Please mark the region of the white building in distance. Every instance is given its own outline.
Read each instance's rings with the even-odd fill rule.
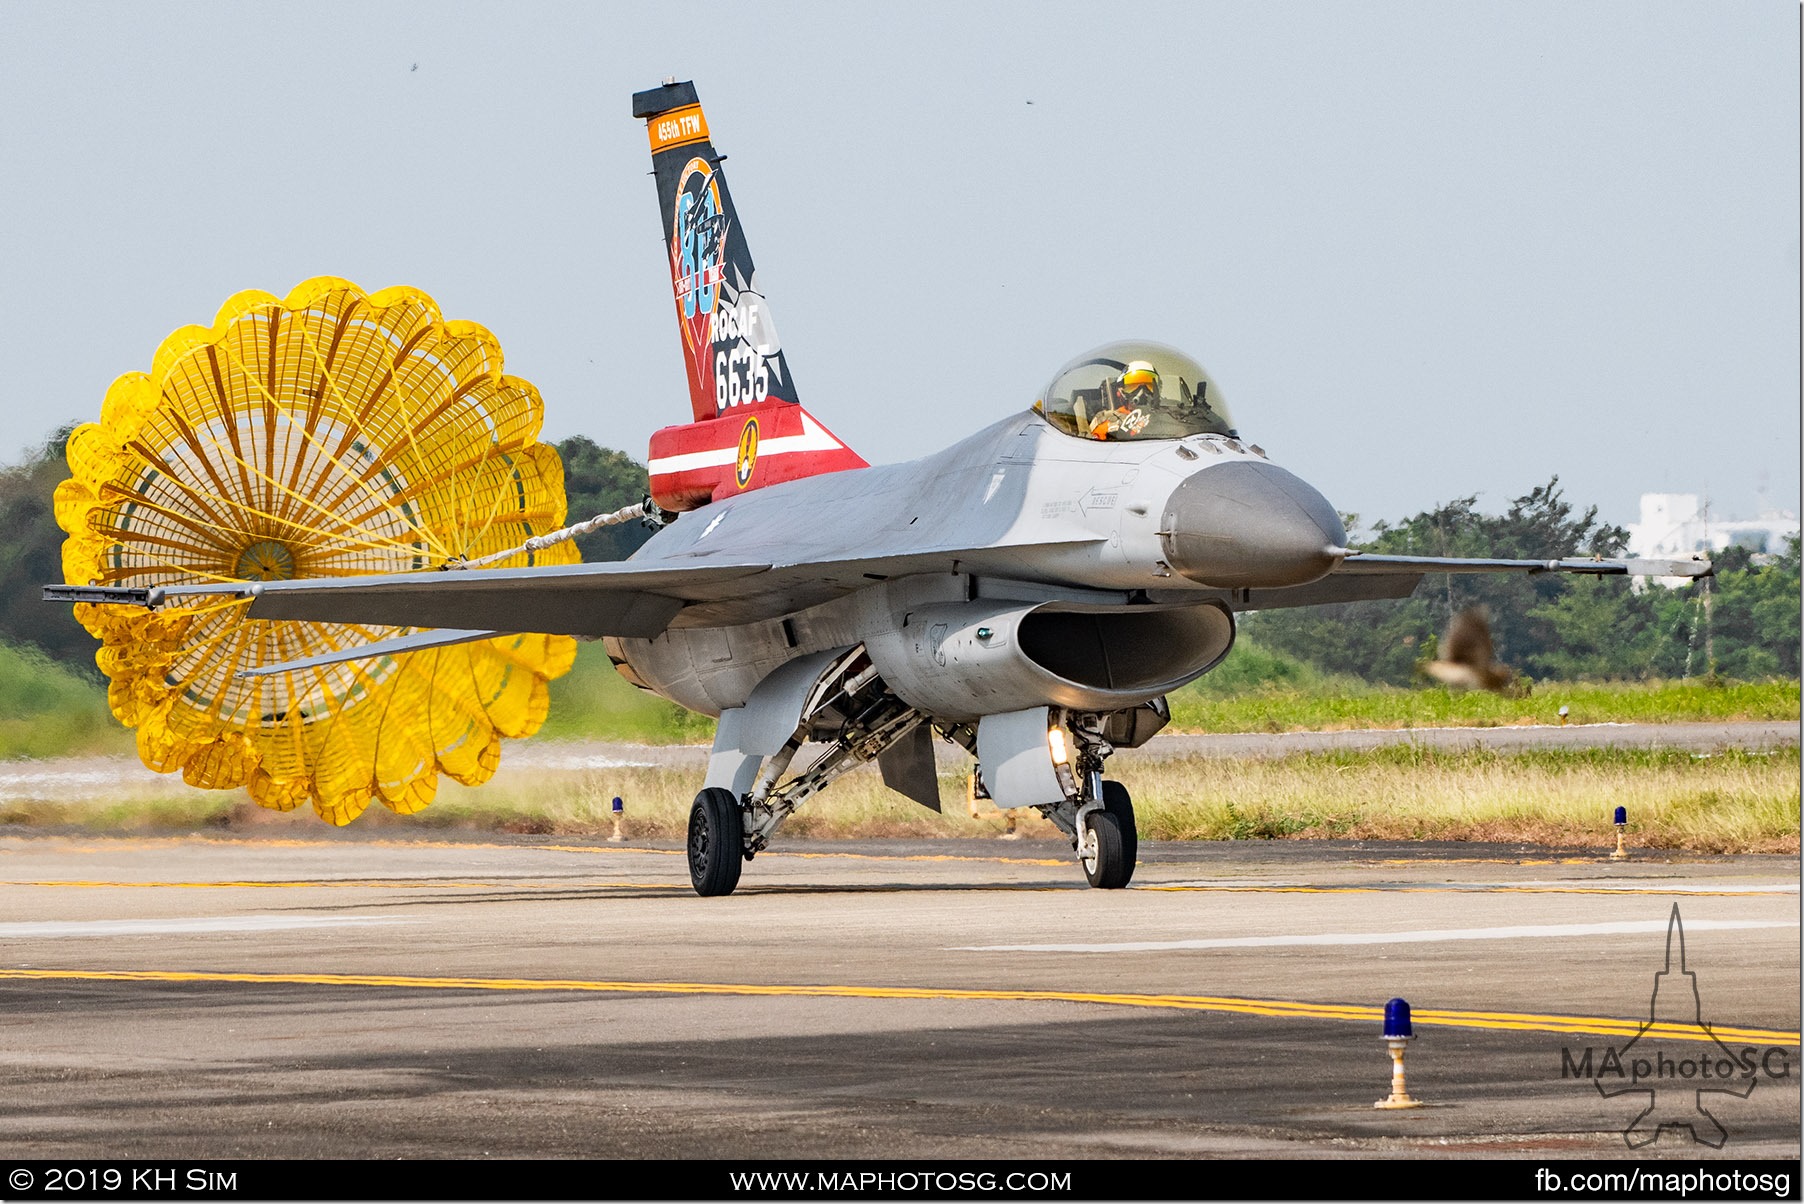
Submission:
[[[1801,534],[1799,515],[1789,511],[1769,511],[1752,520],[1713,518],[1697,494],[1644,493],[1640,500],[1640,523],[1628,524],[1630,556],[1652,558],[1684,558],[1715,553],[1732,546],[1743,547],[1755,555],[1756,563],[1784,551],[1788,539]],[[1658,579],[1664,584],[1684,584],[1685,578]]]

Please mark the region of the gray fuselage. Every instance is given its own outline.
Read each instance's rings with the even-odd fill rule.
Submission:
[[[656,534],[632,559],[647,566],[729,560],[771,563],[752,594],[725,587],[717,600],[692,603],[657,638],[609,640],[630,679],[693,710],[710,714],[741,705],[766,674],[799,656],[891,637],[918,608],[969,606],[978,615],[1049,602],[1110,612],[1131,607],[1193,608],[1241,587],[1284,587],[1312,581],[1335,568],[1344,534],[1332,509],[1308,486],[1235,439],[1206,434],[1177,440],[1110,442],[1068,436],[1031,411],[1010,417],[921,460],[818,476],[754,490],[699,508]],[[1192,678],[1217,662],[1226,645],[1187,656],[1184,648],[1163,649],[1176,673],[1141,673],[1114,693],[1129,706]],[[1144,629],[1140,636],[1186,635],[1192,628]]]

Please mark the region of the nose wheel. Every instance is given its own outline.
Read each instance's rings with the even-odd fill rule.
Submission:
[[[697,893],[703,897],[729,895],[738,883],[744,857],[744,817],[738,799],[731,791],[721,788],[706,788],[697,795],[692,806],[688,830],[687,853],[692,883]]]
[[[1102,784],[1101,806],[1088,812],[1078,842],[1078,855],[1090,886],[1106,889],[1118,889],[1126,886],[1132,878],[1137,863],[1137,830],[1131,798],[1126,788],[1120,782],[1106,781]]]

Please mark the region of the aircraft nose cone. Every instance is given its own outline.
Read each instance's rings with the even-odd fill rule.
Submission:
[[[1201,469],[1182,482],[1169,498],[1161,526],[1162,543],[1170,568],[1193,581],[1221,588],[1269,588],[1303,584],[1326,575],[1345,557],[1345,530],[1334,508],[1312,487],[1289,471],[1265,462],[1237,461]]]

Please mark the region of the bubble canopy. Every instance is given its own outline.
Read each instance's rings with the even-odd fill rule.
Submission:
[[[1101,346],[1069,362],[1057,373],[1034,408],[1059,430],[1076,437],[1110,441],[1173,439],[1199,434],[1238,435],[1217,385],[1194,359],[1171,347],[1147,341],[1122,341]]]

